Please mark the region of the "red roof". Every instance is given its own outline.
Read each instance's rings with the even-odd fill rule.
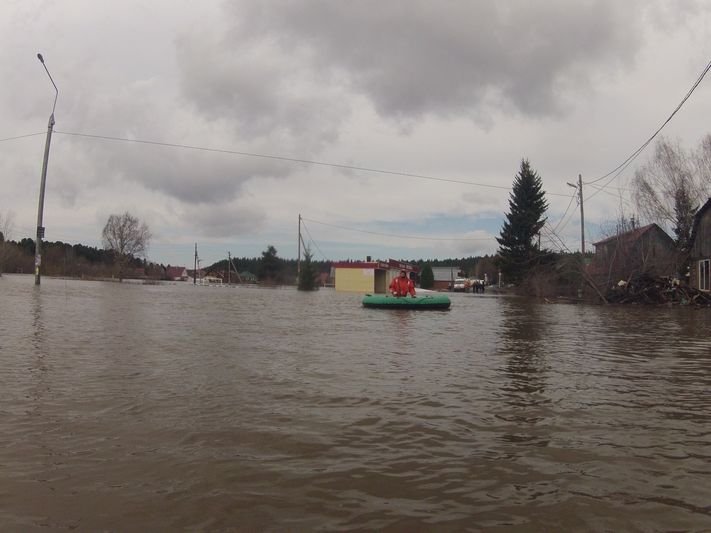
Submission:
[[[669,236],[656,224],[654,223],[617,235],[612,236],[603,240],[593,243],[594,246],[603,245],[614,241],[621,240],[634,242],[653,229],[656,228],[665,235]]]
[[[185,268],[186,267],[180,267],[170,266],[166,268],[166,274],[167,276],[172,278],[176,278],[184,276],[187,276],[187,272]]]
[[[346,261],[336,262],[331,265],[335,268],[362,268],[388,270],[405,270],[409,272],[419,272],[419,267],[411,264],[392,259],[389,259],[387,262],[383,261]]]

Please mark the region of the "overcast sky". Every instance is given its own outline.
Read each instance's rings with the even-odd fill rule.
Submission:
[[[711,59],[711,3],[706,0],[494,0],[251,1],[123,0],[4,0],[0,5],[0,56],[3,78],[0,88],[0,212],[14,215],[13,238],[34,237],[45,135],[55,89],[36,56],[39,51],[59,89],[44,206],[45,239],[98,246],[107,216],[127,210],[148,222],[154,236],[147,256],[151,261],[191,266],[196,241],[203,266],[231,255],[254,257],[273,244],[281,257],[296,258],[299,213],[304,219],[303,235],[317,259],[465,257],[495,252],[512,182],[524,156],[541,176],[550,206],[547,218],[570,250],[580,249],[579,208],[573,203],[563,224],[559,224],[576,191],[565,182],[600,178],[621,163],[653,133],[671,113]],[[629,199],[628,180],[653,152],[650,148],[602,192],[585,185],[586,242],[593,242]],[[711,130],[711,79],[705,79],[662,133],[690,150]]]

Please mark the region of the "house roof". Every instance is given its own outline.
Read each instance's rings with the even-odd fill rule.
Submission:
[[[170,266],[166,268],[166,274],[170,277],[176,277],[187,276],[187,271],[185,267]]]
[[[593,243],[594,246],[604,245],[611,242],[623,240],[623,241],[634,242],[641,238],[644,235],[655,229],[668,239],[673,242],[673,240],[660,226],[654,223],[637,228],[621,234],[612,236],[603,240]]]
[[[393,259],[389,259],[387,262],[379,260],[375,261],[343,261],[331,263],[333,268],[344,269],[348,268],[357,269],[362,268],[384,270],[405,270],[409,272],[413,272],[418,273],[420,269],[417,265],[410,264]]]

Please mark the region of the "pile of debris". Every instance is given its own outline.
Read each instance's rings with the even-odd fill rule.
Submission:
[[[647,275],[642,275],[620,281],[604,295],[609,303],[624,304],[674,305],[711,306],[711,294],[682,284],[676,279],[661,277],[654,277]]]

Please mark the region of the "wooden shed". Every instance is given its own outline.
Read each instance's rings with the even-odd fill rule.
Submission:
[[[677,254],[674,240],[658,225],[653,223],[594,243],[595,249],[595,255],[590,269],[591,273],[616,280],[626,279],[632,276],[643,274],[654,276],[675,276],[677,272]]]

